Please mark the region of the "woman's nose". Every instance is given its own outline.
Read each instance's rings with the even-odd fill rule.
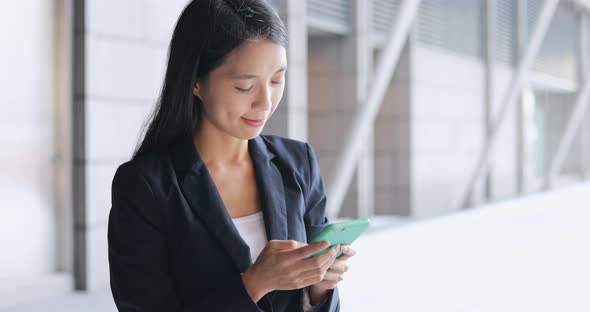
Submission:
[[[256,100],[253,106],[258,109],[261,110],[270,110],[272,106],[272,91],[270,87],[266,87],[264,88],[260,88],[260,91]]]

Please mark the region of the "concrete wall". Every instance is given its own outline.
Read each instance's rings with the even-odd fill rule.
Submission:
[[[404,49],[391,82],[388,88],[383,103],[377,116],[374,129],[375,143],[375,213],[379,215],[397,215],[408,216],[412,215],[411,189],[412,185],[411,174],[412,155],[411,150],[411,123],[412,113],[411,104],[413,100],[411,96],[412,70],[411,64],[412,50],[413,45],[408,44]],[[375,60],[380,54],[377,50]]]
[[[567,126],[570,117],[575,104],[576,94],[568,93],[538,92],[538,107],[543,111],[543,121],[544,127],[541,134],[545,142],[543,154],[544,154],[544,167],[548,170],[556,154]],[[569,149],[566,154],[560,175],[570,176],[580,176],[583,165],[582,156],[580,151],[581,147],[579,133],[575,137]]]
[[[476,158],[482,147],[485,88],[483,63],[479,59],[429,46],[417,44],[412,54],[411,95],[411,123],[410,127],[411,137],[411,189],[412,215],[418,218],[428,217],[451,212],[457,209],[453,206],[460,189],[465,187],[468,175],[472,174],[476,164]]]
[[[111,205],[111,183],[117,166],[128,160],[131,156],[146,117],[153,107],[163,81],[168,45],[174,25],[187,1],[183,0],[168,1],[148,0],[117,1],[113,0],[86,0],[86,28],[83,33],[85,44],[85,90],[77,90],[79,100],[75,105],[84,105],[84,115],[76,117],[84,119],[85,149],[77,151],[76,169],[85,170],[85,212],[76,222],[76,236],[85,237],[85,247],[86,285],[90,290],[108,285],[108,277],[107,242],[106,238],[108,215]]]
[[[412,54],[411,99],[411,144],[412,174],[411,178],[412,206],[412,214],[417,217],[428,217],[453,211],[458,208],[453,206],[461,190],[467,186],[468,177],[475,171],[477,159],[482,151],[484,142],[485,90],[485,67],[481,59],[426,45],[417,45]],[[499,130],[498,137],[490,158],[489,174],[490,178],[490,202],[517,197],[518,193],[517,176],[518,172],[517,161],[517,111],[520,99],[516,101],[509,109]],[[492,103],[496,103],[497,107],[491,107],[492,119],[496,120],[503,102],[494,101],[504,97],[508,87],[513,78],[514,71],[505,65],[495,65]],[[474,186],[475,196],[483,200],[483,179]]]
[[[375,124],[375,213],[408,216],[420,218],[434,216],[456,210],[453,205],[460,188],[465,187],[468,175],[475,169],[476,159],[483,145],[483,131],[485,88],[484,66],[481,60],[434,47],[412,43],[406,46],[389,87]],[[316,148],[324,175],[330,177],[332,167],[344,141],[342,128],[349,124],[354,110],[353,91],[354,79],[348,71],[351,58],[345,38],[324,36],[311,38],[309,45],[310,139]],[[495,190],[500,194],[513,191],[515,175],[514,122],[509,120],[508,131],[504,130],[497,164],[493,170],[496,179]],[[343,207],[343,213],[352,212],[355,206],[350,197]],[[355,189],[349,189],[349,196],[355,193]],[[500,182],[509,179],[510,183]]]
[[[356,87],[354,61],[354,51],[352,46],[346,38],[338,36],[317,36],[309,38],[308,45],[308,79],[309,105],[308,109],[309,115],[309,141],[313,146],[317,156],[321,172],[327,185],[332,174],[337,157],[342,152],[348,129],[351,124],[352,116],[356,109],[355,91]],[[356,177],[351,182],[347,195],[340,213],[340,217],[354,217],[356,213],[356,182]]]

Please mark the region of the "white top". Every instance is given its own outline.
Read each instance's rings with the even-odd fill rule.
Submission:
[[[267,243],[267,238],[262,211],[257,212],[257,213],[238,218],[232,218],[233,221],[241,236],[250,248],[250,254],[253,263],[264,248]]]
[[[262,211],[257,212],[257,213],[238,218],[232,218],[233,222],[241,236],[250,248],[250,254],[253,263],[255,261],[266,245],[268,241],[266,233]],[[304,311],[306,312],[312,310],[314,306],[310,305],[309,295],[306,287],[304,290],[304,294],[303,298],[304,304]]]

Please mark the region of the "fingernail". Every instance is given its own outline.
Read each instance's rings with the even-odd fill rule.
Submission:
[[[349,247],[347,246],[343,246],[342,245],[341,250],[346,252],[349,251]]]

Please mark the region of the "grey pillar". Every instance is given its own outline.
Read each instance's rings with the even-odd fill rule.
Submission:
[[[288,28],[288,35],[289,43],[287,51],[288,61],[288,69],[286,79],[287,83],[281,103],[264,129],[264,133],[274,134],[288,137],[304,141],[308,140],[307,101],[307,37],[306,7],[306,0],[285,0],[271,2]]]
[[[588,15],[582,14],[580,18],[579,29],[579,44],[578,53],[579,67],[578,65],[579,73],[578,78],[579,84],[581,87],[583,81],[587,79],[585,70],[590,63],[590,47],[589,42],[590,36],[588,20]],[[580,141],[581,147],[580,152],[581,166],[582,170],[581,174],[584,179],[588,179],[590,171],[588,165],[589,164],[590,148],[589,144],[590,136],[587,131],[590,131],[589,118],[588,118],[590,114],[587,114],[580,131]]]
[[[72,210],[73,205],[72,160],[72,141],[73,129],[72,102],[73,92],[72,65],[71,61],[73,50],[73,0],[58,0],[56,9],[57,19],[55,27],[56,31],[55,76],[56,87],[55,92],[55,100],[56,106],[54,118],[56,127],[55,134],[56,156],[54,160],[55,172],[55,206],[57,210],[58,231],[57,258],[57,272],[73,272],[73,238],[74,234]]]
[[[370,25],[371,1],[361,0],[355,0],[352,4],[352,10],[355,19],[353,35],[355,53],[356,55],[356,100],[361,109],[367,98],[368,90],[369,75],[372,64],[372,50],[370,42]],[[368,131],[366,142],[360,154],[357,172],[357,187],[358,191],[357,204],[357,216],[360,218],[370,218],[374,213],[375,191],[374,162],[374,128]]]
[[[73,204],[74,226],[74,267],[75,289],[79,290],[83,290],[87,289],[86,229],[85,227],[86,211],[86,192],[85,143],[86,125],[85,102],[85,74],[86,66],[85,55],[86,57],[85,41],[86,37],[85,32],[85,0],[74,1],[74,31],[73,54],[73,79],[74,83],[73,88],[74,95],[73,104],[74,131],[73,132],[73,146],[74,152],[73,165]]]
[[[486,40],[485,49],[485,65],[486,69],[485,73],[486,85],[486,95],[483,120],[484,126],[484,145],[490,144],[490,133],[492,118],[495,84],[495,77],[494,73],[495,65],[494,53],[496,47],[494,33],[496,29],[495,23],[496,5],[497,5],[495,0],[487,0],[485,8],[486,19],[485,36]],[[480,205],[482,201],[487,201],[491,199],[492,195],[491,171],[488,167],[484,173],[483,183],[484,190],[482,198],[478,200],[474,198],[474,191],[471,195],[471,205],[476,206]]]

